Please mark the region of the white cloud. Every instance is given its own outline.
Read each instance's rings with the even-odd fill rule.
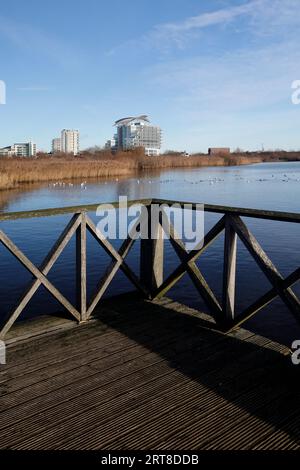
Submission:
[[[233,7],[225,8],[191,17],[184,19],[182,22],[168,23],[157,25],[149,35],[149,38],[153,40],[165,40],[172,41],[179,46],[182,46],[187,34],[193,31],[213,26],[230,22],[241,16],[253,13],[263,0],[253,0],[248,3]]]
[[[291,105],[291,82],[300,78],[300,50],[299,46],[300,8],[300,0],[248,0],[235,7],[227,0],[228,7],[186,18],[178,22],[168,22],[155,26],[142,37],[132,39],[113,51],[120,53],[120,47],[133,52],[134,58],[139,52],[144,60],[152,61],[152,64],[144,68],[141,79],[149,96],[160,96],[160,103],[156,105],[161,115],[161,125],[175,129],[171,144],[185,149],[186,136],[189,131],[194,130],[189,136],[191,148],[199,149],[200,141],[204,147],[213,142],[221,145],[255,147],[262,141],[268,146],[298,146],[295,120],[300,114],[300,107]],[[178,49],[183,49],[184,53],[178,53]]]
[[[294,34],[299,35],[300,19],[300,5],[299,0],[250,0],[236,6],[231,6],[209,12],[202,13],[195,16],[185,18],[181,21],[164,23],[156,25],[141,37],[137,38],[133,38],[107,51],[107,56],[112,56],[118,53],[124,48],[135,52],[155,49],[162,53],[171,53],[173,49],[186,49],[200,33],[206,31],[206,34],[216,34],[216,28],[230,26],[236,33],[241,35],[246,33],[256,39],[262,36],[272,36],[277,39],[279,35],[287,37]]]
[[[299,34],[300,20],[300,7],[299,0],[252,0],[237,6],[229,7],[187,18],[180,22],[171,23],[167,23],[155,26],[153,30],[148,33],[147,40],[154,46],[164,52],[169,51],[174,47],[183,49],[189,45],[189,41],[199,34],[203,29],[214,28],[220,26],[225,27],[234,23],[237,32],[241,34],[248,33],[254,38],[269,36],[278,39],[279,34],[285,37]]]
[[[240,26],[242,35],[246,29],[252,33],[240,48],[238,42],[230,43],[226,53],[215,50],[213,56],[202,49],[191,57],[187,59],[167,60],[147,68],[145,72],[145,77],[150,76],[154,87],[158,86],[165,90],[165,94],[170,98],[169,102],[181,107],[184,112],[192,112],[196,109],[215,112],[251,110],[284,103],[290,104],[290,89],[292,81],[300,78],[299,74],[300,50],[298,42],[300,21],[300,15],[296,14],[300,7],[299,0],[255,0],[236,7],[219,10],[209,14],[202,14],[196,17],[186,19],[179,23],[164,25],[160,28],[160,32],[173,40],[172,31],[183,35],[196,29],[218,24],[226,18],[232,20],[241,15],[247,15],[247,20]],[[261,35],[272,34],[272,38],[260,40]],[[215,34],[213,29],[210,34]]]

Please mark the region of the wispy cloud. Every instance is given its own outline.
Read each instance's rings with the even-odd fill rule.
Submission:
[[[300,25],[299,4],[299,0],[250,0],[236,6],[230,6],[220,9],[202,13],[198,15],[185,18],[181,21],[177,22],[169,22],[156,25],[141,37],[137,38],[133,38],[107,51],[108,56],[116,54],[123,48],[135,50],[135,51],[148,49],[151,51],[155,49],[163,53],[170,53],[175,49],[184,49],[189,46],[198,35],[206,30],[209,32],[215,32],[215,28],[220,27],[225,28],[234,24],[238,31],[242,34],[246,32],[256,38],[267,35],[274,36],[281,34],[284,36],[291,35],[293,32],[298,34]]]
[[[251,14],[264,0],[251,0],[251,1],[241,5],[219,9],[211,12],[202,13],[196,16],[186,18],[179,22],[169,22],[156,25],[144,35],[137,39],[131,39],[120,45],[107,51],[107,56],[113,56],[124,47],[143,48],[155,48],[163,52],[169,52],[173,47],[183,49],[187,44],[190,37],[204,28],[208,28],[214,26],[227,24],[242,16]]]
[[[239,17],[250,14],[260,5],[263,0],[253,0],[247,3],[237,6],[225,8],[191,17],[189,17],[180,22],[168,23],[158,25],[154,27],[153,31],[150,32],[148,38],[158,44],[163,40],[172,42],[179,47],[183,47],[188,34],[197,30],[231,22]]]

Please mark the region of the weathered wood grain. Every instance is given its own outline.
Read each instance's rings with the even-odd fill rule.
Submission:
[[[83,323],[88,320],[109,286],[118,270],[122,271],[144,298],[155,299],[163,296],[187,273],[208,307],[209,311],[219,328],[225,330],[235,328],[260,310],[278,296],[283,300],[295,317],[300,323],[300,300],[291,287],[299,278],[298,269],[285,279],[279,272],[241,218],[246,217],[296,223],[300,222],[300,214],[211,205],[205,204],[200,207],[195,203],[176,202],[176,207],[184,209],[186,203],[191,210],[202,210],[223,215],[204,237],[203,245],[188,252],[164,213],[163,208],[175,202],[156,199],[144,199],[146,200],[129,201],[127,206],[144,204],[148,212],[148,231],[153,231],[152,236],[141,240],[140,263],[139,276],[126,264],[126,257],[134,242],[130,233],[118,252],[104,235],[99,232],[87,212],[97,209],[98,205],[79,206],[14,213],[0,214],[0,220],[13,220],[22,218],[55,216],[75,212],[74,216],[40,267],[35,266],[14,244],[4,232],[0,231],[0,241],[36,279],[31,283],[22,296],[19,303],[2,324],[0,331],[0,337],[4,338],[40,285],[44,286],[79,322]],[[272,288],[236,317],[235,306],[236,264],[237,258],[237,236],[241,239],[251,255],[272,284]],[[68,242],[76,231],[76,281],[77,303],[76,309],[49,280],[46,276]],[[210,287],[195,262],[218,237],[225,230],[223,282],[223,297],[221,303]],[[86,271],[87,255],[86,239],[88,230],[111,258],[112,260],[105,273],[99,281],[96,290],[91,299],[87,299]],[[180,260],[180,265],[164,280],[163,230],[168,232],[173,247]],[[153,208],[159,206],[162,211],[160,221],[153,227]],[[118,203],[100,205],[105,209],[120,208]],[[134,228],[141,223],[141,218]]]
[[[83,322],[87,320],[87,288],[86,281],[87,277],[86,266],[87,260],[86,233],[86,215],[83,211],[80,216],[80,225],[77,229],[76,234],[76,279],[77,287],[76,291],[77,297],[77,308],[80,313],[80,321]]]
[[[155,292],[161,285],[163,281],[164,259],[164,236],[163,229],[158,219],[152,222],[151,207],[148,207],[148,218],[142,222],[147,224],[146,231],[148,234],[148,238],[142,238],[140,246],[140,278],[143,284],[147,286],[151,298],[153,298]]]
[[[76,214],[72,218],[50,251],[47,255],[39,268],[39,269],[46,277],[56,261],[80,225],[80,215]],[[2,325],[0,331],[0,337],[4,338],[10,329],[22,312],[39,287],[42,283],[40,279],[36,279],[32,281],[19,300],[16,307],[8,317],[2,320]]]
[[[262,248],[254,236],[249,230],[243,221],[237,216],[229,216],[231,225],[242,241],[252,256],[266,276],[276,290],[280,297],[300,323],[300,300],[292,290],[291,288],[281,289],[280,286],[284,280],[283,277]]]
[[[244,329],[227,334],[201,327],[202,313],[164,298],[151,302],[126,296],[104,301],[106,311],[101,313],[101,319],[65,330],[65,340],[61,331],[38,341],[36,333],[23,351],[21,364],[17,344],[8,350],[9,364],[0,369],[0,448],[23,449],[104,449],[108,450],[135,449],[183,450],[190,449],[239,449],[262,448],[270,450],[292,448],[299,449],[300,399],[295,385],[298,372],[291,364],[286,347]],[[77,356],[70,342],[76,331]],[[42,351],[44,347],[47,359],[43,367]],[[6,368],[11,371],[9,381],[5,375]]]
[[[237,235],[230,223],[230,220],[227,215],[225,225],[224,255],[224,259],[223,288],[223,311],[226,321],[230,322],[234,320],[235,314],[235,298],[236,276],[237,243]]]

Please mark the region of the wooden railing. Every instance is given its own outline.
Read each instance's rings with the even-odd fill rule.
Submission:
[[[264,251],[241,217],[296,223],[300,223],[300,214],[218,206],[205,204],[203,208],[205,212],[222,214],[221,218],[205,235],[201,248],[187,252],[184,244],[178,237],[173,226],[164,211],[156,226],[157,238],[141,239],[140,258],[140,275],[133,272],[126,262],[126,258],[135,241],[131,234],[139,228],[141,218],[137,221],[118,251],[112,245],[96,228],[88,213],[97,209],[98,204],[90,205],[0,214],[0,221],[51,216],[66,214],[73,214],[71,219],[40,266],[38,267],[16,246],[4,232],[0,230],[0,242],[32,275],[33,279],[10,314],[3,319],[0,329],[0,338],[4,338],[40,286],[44,286],[61,305],[80,323],[88,321],[117,272],[121,270],[144,298],[153,299],[164,296],[187,272],[206,304],[217,327],[228,330],[238,326],[271,302],[275,298],[279,296],[298,321],[300,320],[300,300],[290,287],[300,279],[300,266],[285,279],[280,273]],[[237,240],[238,236],[272,285],[268,291],[237,316],[235,310],[236,265],[237,257]],[[76,249],[77,299],[76,306],[72,305],[50,281],[47,277],[51,269],[73,236],[76,236]],[[220,303],[212,291],[195,262],[205,251],[225,230],[224,247],[223,295]],[[86,269],[86,242],[87,230],[110,256],[112,260],[89,302],[87,300]],[[164,244],[163,231],[166,227],[172,245],[180,260],[179,266],[165,280],[163,276],[163,256]],[[148,208],[148,219],[146,223],[151,224],[151,204],[173,205],[175,201],[148,199],[128,202],[128,206],[142,204]],[[199,209],[196,203],[176,202],[177,207],[184,208],[187,203],[193,211]],[[100,205],[103,209],[112,207],[119,208],[118,203]]]

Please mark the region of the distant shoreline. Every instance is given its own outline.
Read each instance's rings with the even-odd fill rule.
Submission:
[[[36,158],[0,158],[0,190],[16,189],[24,184],[48,182],[56,182],[77,180],[98,179],[113,177],[128,177],[149,171],[182,168],[197,168],[217,166],[233,166],[246,165],[265,162],[300,161],[300,152],[266,152],[249,154],[245,153],[225,155],[210,156],[198,154],[187,157],[176,155],[163,155],[159,157],[146,157],[135,152],[125,152],[108,157],[104,151],[97,154],[84,154],[80,157],[68,156],[52,157],[41,155]]]

